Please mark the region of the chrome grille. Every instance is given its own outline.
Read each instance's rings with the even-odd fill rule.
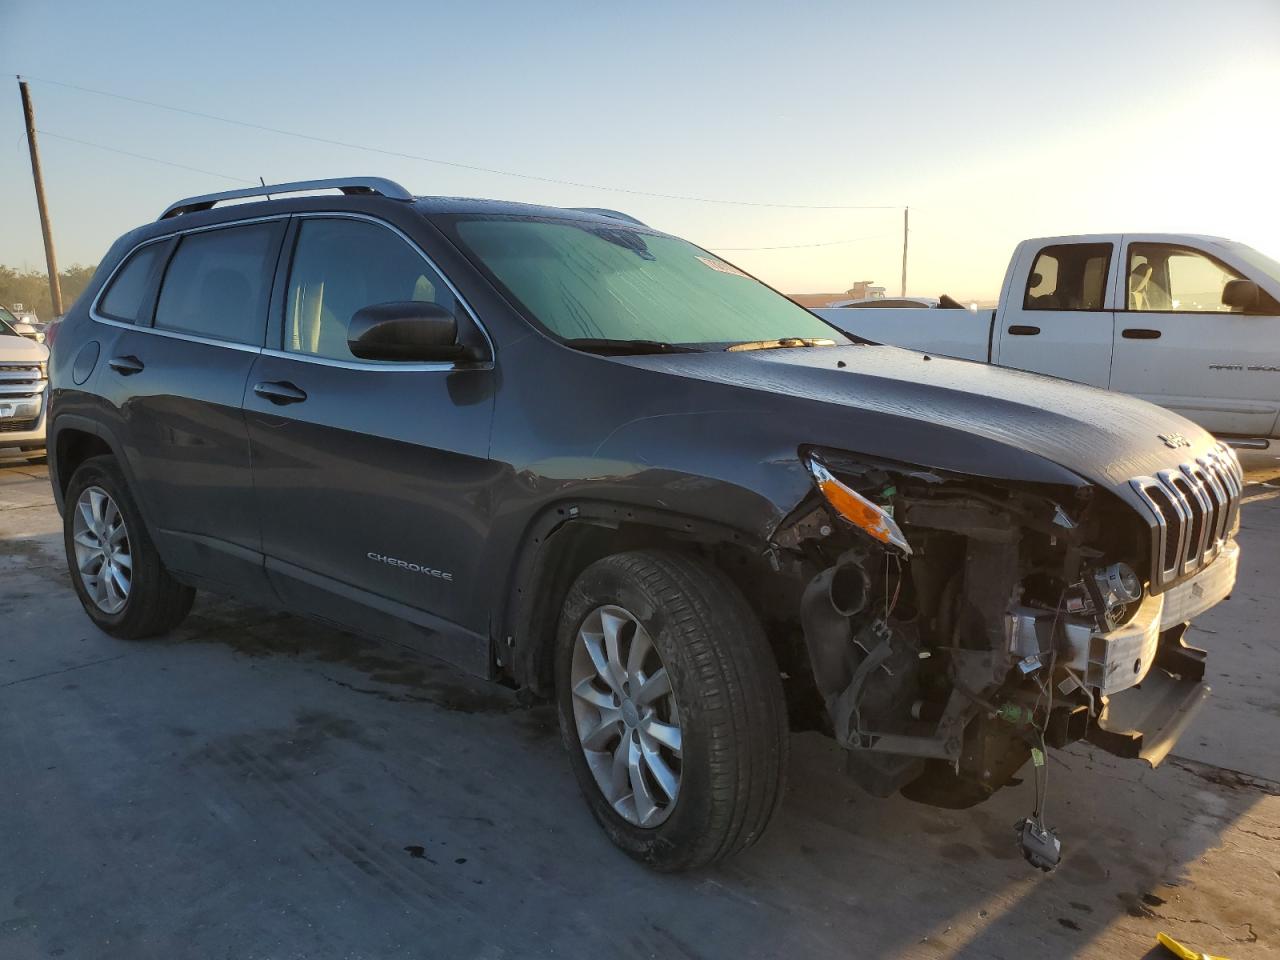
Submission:
[[[1150,511],[1153,528],[1151,585],[1157,591],[1208,564],[1219,554],[1236,527],[1243,482],[1243,474],[1234,452],[1221,444],[1204,456],[1176,468],[1160,471],[1154,476],[1133,478],[1129,483]]]
[[[8,399],[33,397],[42,393],[46,385],[46,380],[42,367],[37,364],[11,364],[0,364],[0,402]]]

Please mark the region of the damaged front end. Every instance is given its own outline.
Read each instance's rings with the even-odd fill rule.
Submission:
[[[1226,596],[1234,584],[1238,551],[1234,541],[1242,477],[1233,454],[1220,450],[1168,486],[1175,509],[1142,511],[1132,503],[1083,481],[1075,487],[1008,483],[877,461],[823,448],[803,450],[815,491],[780,524],[773,537],[775,566],[803,584],[799,620],[814,686],[825,710],[823,726],[848,752],[848,772],[867,792],[885,797],[899,790],[915,800],[955,808],[976,804],[1011,782],[1030,758],[1035,763],[1038,817],[1019,825],[1027,858],[1047,869],[1056,861],[1056,841],[1038,820],[1045,751],[1085,739],[1115,754],[1160,763],[1205,698],[1204,653],[1183,642],[1188,621]]]

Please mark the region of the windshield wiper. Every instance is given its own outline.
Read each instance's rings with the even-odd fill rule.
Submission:
[[[835,346],[835,340],[823,338],[801,338],[792,337],[773,340],[752,341],[733,344],[725,348],[727,352],[732,352],[791,348]]]
[[[699,348],[653,340],[637,339],[576,338],[572,338],[562,341],[568,346],[589,352],[607,355],[633,355],[704,352]]]

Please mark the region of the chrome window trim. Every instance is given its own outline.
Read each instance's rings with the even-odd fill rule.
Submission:
[[[197,227],[177,228],[139,242],[122,257],[105,280],[89,307],[89,315],[94,322],[117,328],[140,331],[173,339],[344,369],[416,372],[452,371],[462,369],[492,369],[497,352],[492,338],[474,310],[449,277],[425,251],[401,229],[387,221],[367,214],[343,211],[316,211],[318,212],[274,214],[227,221]],[[462,367],[451,361],[386,363],[341,360],[279,349],[261,344],[255,345],[236,340],[225,340],[113,319],[100,314],[98,307],[121,268],[143,247],[186,235],[226,228],[287,219],[347,219],[369,222],[389,230],[416,252],[441,279],[482,335],[489,349],[490,358]]]
[[[122,257],[102,284],[90,305],[88,312],[92,321],[109,326],[151,333],[176,339],[216,346],[223,346],[244,351],[261,352],[262,344],[254,345],[235,340],[223,340],[159,328],[151,324],[146,325],[111,319],[99,312],[99,306],[121,268],[143,247],[177,237],[231,227],[288,219],[292,214],[274,214],[181,229],[175,229],[139,242]]]
[[[474,310],[446,273],[416,242],[403,231],[389,222],[367,214],[343,211],[317,211],[292,215],[299,221],[322,219],[345,219],[369,222],[387,229],[394,233],[424,260],[436,275],[440,277],[482,335],[489,348],[490,359],[479,363],[491,363],[496,360],[497,352],[492,338]],[[420,369],[424,370],[457,369],[456,364],[450,362],[414,363],[393,366],[389,363],[375,363],[327,358],[283,349],[283,326],[281,332],[281,344],[278,352],[291,359],[306,359],[314,362],[325,360],[330,365],[353,369]],[[287,303],[290,276],[286,275],[285,299]],[[277,348],[269,347],[264,352],[274,356]],[[289,264],[290,275],[292,270],[292,253]]]
[[[239,341],[217,339],[171,330],[133,324],[97,316],[91,312],[92,319],[99,323],[127,330],[134,330],[166,338],[226,348],[239,351],[260,354],[264,352],[264,348]]]
[[[259,352],[264,356],[351,370],[399,372],[454,371],[478,369],[493,369],[493,362],[488,360],[476,361],[460,367],[456,362],[447,361],[417,362],[408,361],[402,362],[346,361],[314,355],[271,348],[262,348]]]

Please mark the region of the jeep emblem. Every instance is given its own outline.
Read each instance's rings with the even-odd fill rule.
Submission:
[[[1173,449],[1184,447],[1190,447],[1192,443],[1180,433],[1171,433],[1169,434],[1161,434],[1157,437],[1163,441],[1166,446]]]

